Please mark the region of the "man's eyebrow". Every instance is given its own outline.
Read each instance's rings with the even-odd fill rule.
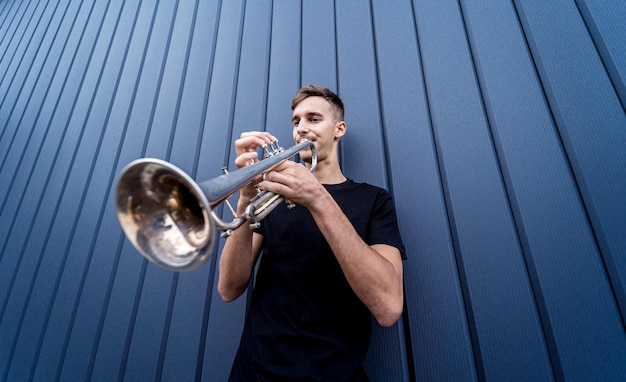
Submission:
[[[305,117],[317,116],[322,117],[323,115],[323,113],[316,111],[309,111],[305,113],[304,112]],[[298,116],[294,116],[293,115],[292,120],[296,120],[301,118]]]
[[[306,118],[315,117],[324,117],[323,113],[316,111],[309,111],[304,113],[304,117]],[[297,115],[292,117],[292,122],[298,121],[302,118],[301,117]]]

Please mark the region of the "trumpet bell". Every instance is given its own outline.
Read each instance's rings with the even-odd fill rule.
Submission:
[[[117,185],[116,204],[118,219],[128,239],[144,257],[160,267],[175,271],[190,271],[196,269],[205,263],[211,255],[215,242],[216,225],[210,217],[211,207],[205,195],[196,183],[184,172],[170,163],[161,160],[144,158],[131,162],[123,171]]]

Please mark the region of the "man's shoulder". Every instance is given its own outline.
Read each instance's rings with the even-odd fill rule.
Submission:
[[[349,178],[346,182],[332,187],[328,189],[330,193],[333,197],[342,207],[351,205],[363,207],[365,205],[369,205],[374,206],[384,204],[391,198],[389,193],[384,188],[364,182],[356,182]]]
[[[385,189],[379,186],[374,185],[366,182],[356,182],[351,179],[348,179],[349,187],[354,191],[361,193],[372,195],[384,196],[388,196],[389,192]]]
[[[376,186],[366,182],[357,182],[350,178],[346,178],[348,179],[342,183],[334,185],[327,186],[327,188],[339,190],[347,189],[350,190],[358,189],[365,190],[372,192],[379,192],[388,193],[388,191],[382,187]]]

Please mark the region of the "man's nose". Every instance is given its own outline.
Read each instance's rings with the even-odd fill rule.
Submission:
[[[297,128],[297,133],[300,135],[305,135],[309,130],[305,122],[300,121]]]

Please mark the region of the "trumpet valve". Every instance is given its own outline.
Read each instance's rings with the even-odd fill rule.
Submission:
[[[285,150],[279,145],[278,141],[273,141],[263,146],[264,152],[264,158],[267,158],[275,155]]]

